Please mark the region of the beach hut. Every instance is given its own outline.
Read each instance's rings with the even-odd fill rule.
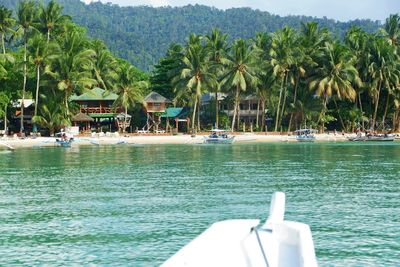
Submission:
[[[94,120],[92,117],[91,117],[81,112],[72,117],[71,122],[72,122],[74,126],[79,126],[81,131],[89,131],[90,129],[90,123],[95,121]]]
[[[166,120],[166,131],[170,131],[170,119],[171,119],[176,122],[175,123],[175,130],[177,134],[179,131],[179,124],[181,123],[185,123],[188,131],[189,129],[190,120],[188,116],[189,112],[189,108],[176,107],[178,108],[166,108],[165,112],[159,117],[161,118],[165,118]]]
[[[153,127],[155,132],[158,132],[158,127],[161,122],[160,115],[166,111],[166,108],[168,104],[172,103],[171,101],[156,92],[153,91],[147,95],[144,100],[144,103],[145,111],[147,115],[146,125],[143,127],[142,131],[145,132],[149,132]]]
[[[22,109],[24,110],[23,114],[23,122],[24,128],[23,130],[27,132],[31,132],[33,125],[32,120],[34,113],[34,111],[35,103],[33,99],[24,99],[22,108],[22,99],[18,99],[18,100],[12,103],[13,108],[15,108],[15,114],[13,114],[12,118],[11,123],[14,129],[19,129],[20,121],[22,114]]]

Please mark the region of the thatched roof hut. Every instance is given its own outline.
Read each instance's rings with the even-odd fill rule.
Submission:
[[[74,116],[73,117],[71,120],[73,122],[93,122],[94,120],[94,119],[87,115],[83,113],[79,113]]]
[[[80,130],[86,131],[90,130],[90,123],[94,121],[94,119],[87,115],[83,113],[79,113],[74,116],[73,117],[71,120],[74,124],[74,126],[80,126],[81,129]]]
[[[171,101],[156,92],[153,91],[147,95],[144,99],[144,102],[146,110],[148,113],[157,112],[165,112],[166,106],[167,104],[171,103]]]

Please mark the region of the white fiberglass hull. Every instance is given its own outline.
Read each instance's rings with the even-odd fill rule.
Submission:
[[[260,226],[258,220],[229,220],[215,223],[208,229],[185,246],[163,264],[164,267],[195,266],[206,266],[210,267],[215,266],[258,266],[281,267],[313,267],[318,266],[315,254],[311,232],[309,226],[302,223],[283,220],[284,208],[278,206],[283,203],[278,199],[279,204],[271,208],[270,216],[266,223]]]
[[[232,144],[234,141],[234,136],[226,138],[218,137],[206,137],[204,140],[205,143],[210,144]]]
[[[296,139],[299,142],[314,142],[316,140],[315,136],[297,136]]]

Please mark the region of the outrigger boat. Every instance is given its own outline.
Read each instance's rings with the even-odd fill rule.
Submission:
[[[60,139],[56,139],[56,143],[62,147],[71,147],[72,141],[73,143],[73,138],[71,138],[67,140]]]
[[[348,137],[346,138],[350,141],[369,141],[386,142],[390,142],[395,140],[395,136],[387,134],[367,134],[364,136],[361,135],[361,133],[358,133],[356,137]]]
[[[211,132],[212,133],[208,136],[204,137],[204,143],[213,144],[232,144],[234,141],[234,136],[229,136],[226,130],[216,129],[212,129]]]
[[[68,134],[62,131],[61,132],[56,134],[56,136],[61,137],[56,139],[56,144],[57,144],[62,147],[71,147],[71,145],[74,140],[73,135]]]
[[[295,131],[296,135],[296,140],[300,142],[313,142],[316,140],[315,133],[318,133],[318,130],[310,129],[301,129]]]
[[[209,228],[181,249],[173,256],[163,263],[162,267],[199,266],[258,266],[281,267],[314,267],[318,266],[310,227],[306,224],[298,222],[284,220],[285,206],[285,194],[282,192],[275,192],[272,196],[269,216],[265,223],[260,224],[260,220],[228,220],[215,223]]]

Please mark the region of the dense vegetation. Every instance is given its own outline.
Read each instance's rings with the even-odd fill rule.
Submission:
[[[249,38],[237,38],[215,28],[205,34],[190,34],[183,45],[170,42],[166,54],[155,66],[150,78],[150,88],[173,100],[178,105],[191,107],[191,127],[193,131],[200,130],[205,126],[209,127],[216,122],[219,126],[242,130],[242,121],[238,115],[240,98],[246,95],[255,95],[259,98],[258,105],[269,113],[261,112],[261,119],[256,122],[255,129],[264,130],[267,115],[273,120],[273,130],[292,130],[306,124],[324,130],[328,128],[350,131],[361,126],[365,128],[400,130],[400,63],[398,54],[400,42],[400,15],[391,15],[381,29],[370,33],[354,25],[341,38],[315,22],[302,23],[299,30],[286,26],[271,33],[264,31],[256,33]],[[10,101],[30,95],[37,100],[34,122],[53,131],[69,123],[75,107],[68,100],[71,95],[97,86],[119,94],[117,105],[124,106],[127,113],[135,103],[142,101],[143,94],[147,92],[146,74],[142,73],[125,61],[114,57],[101,41],[88,39],[84,29],[71,22],[69,16],[63,16],[59,5],[53,1],[46,5],[37,4],[33,1],[26,0],[19,3],[14,17],[8,8],[0,7],[0,37],[1,43],[0,70],[0,113],[7,113]],[[205,112],[200,109],[200,97],[207,92],[224,92],[229,96],[223,101],[235,111],[231,120],[224,113],[219,112],[217,102]],[[92,7],[106,7],[94,3]],[[115,41],[125,40],[123,35]],[[21,119],[20,131],[24,127]],[[118,11],[120,7],[110,6]]]
[[[184,46],[173,44],[165,57],[155,66],[155,70],[151,78],[152,88],[166,94],[175,94],[176,101],[193,107],[192,118],[192,128],[199,130],[202,122],[206,121],[199,108],[200,97],[206,92],[224,92],[229,96],[224,102],[232,107],[234,111],[230,125],[222,123],[224,127],[229,127],[233,130],[242,128],[238,112],[241,96],[253,94],[258,97],[262,110],[268,109],[268,116],[273,119],[275,131],[286,130],[290,131],[305,125],[316,127],[323,131],[327,128],[352,131],[358,128],[381,130],[399,130],[400,118],[400,63],[398,54],[400,42],[400,15],[392,15],[387,20],[383,28],[374,33],[368,33],[357,27],[350,28],[343,40],[336,38],[326,29],[313,22],[303,23],[300,32],[287,26],[271,34],[263,32],[257,34],[251,39],[236,39],[231,46],[227,41],[227,35],[215,29],[205,36],[191,34]],[[256,128],[264,129],[266,113],[262,112],[262,119],[256,122]],[[218,105],[215,105],[215,120],[218,126]]]
[[[134,67],[128,62],[113,56],[101,41],[88,38],[85,29],[71,22],[70,17],[62,15],[62,7],[54,1],[50,1],[47,5],[38,4],[34,1],[26,0],[20,2],[15,13],[0,5],[0,37],[1,43],[0,66],[0,115],[10,115],[10,104],[17,99],[22,99],[22,106],[27,97],[35,99],[34,123],[48,129],[53,132],[63,126],[70,125],[70,117],[77,112],[76,108],[69,100],[73,94],[79,94],[96,86],[107,90],[116,92],[119,96],[116,105],[124,107],[126,111],[136,103],[141,101],[142,96],[147,86],[146,75]],[[19,132],[24,132],[24,107],[21,111]]]
[[[137,7],[125,7],[97,2],[87,5],[79,0],[58,0],[64,7],[64,13],[70,15],[75,23],[87,28],[90,37],[103,40],[114,54],[127,60],[142,70],[151,70],[152,66],[163,56],[172,42],[183,44],[190,33],[204,35],[212,28],[219,28],[223,32],[228,34],[229,42],[239,38],[252,38],[258,32],[274,32],[286,26],[299,30],[302,22],[315,21],[322,27],[329,29],[333,35],[342,38],[351,26],[358,26],[368,32],[374,32],[381,26],[379,22],[367,20],[358,20],[347,22],[338,22],[332,19],[301,16],[290,16],[282,17],[265,12],[248,8],[237,8],[224,11],[209,7],[197,5],[173,8],[169,7],[154,8],[145,6]],[[12,9],[16,9],[17,1],[13,0],[0,0],[0,4]],[[43,0],[46,4],[48,0]]]

